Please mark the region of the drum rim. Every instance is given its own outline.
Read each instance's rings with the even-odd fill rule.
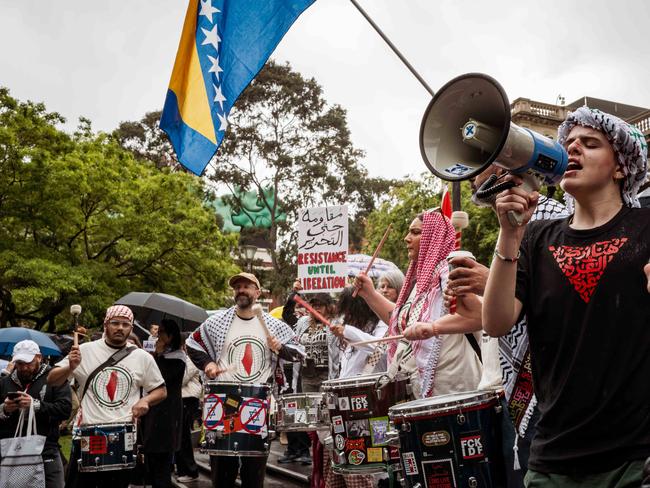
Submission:
[[[136,429],[136,423],[131,421],[132,422],[113,422],[97,424],[86,424],[74,426],[75,429],[94,428],[105,427],[122,426],[126,426],[128,425],[133,426],[134,430]]]
[[[390,378],[386,372],[381,373],[374,373],[366,375],[361,375],[345,378],[331,379],[323,382],[321,388],[324,392],[341,389],[345,389],[353,387],[366,386],[373,386],[377,381],[383,377]],[[408,379],[407,375],[400,372],[398,372],[390,381],[382,386],[392,382],[403,381]]]
[[[490,404],[499,400],[500,396],[500,392],[496,390],[476,390],[469,392],[462,392],[439,396],[413,400],[405,403],[397,404],[389,408],[388,415],[391,420],[395,419],[420,417],[428,415],[440,415],[452,412],[464,411],[472,408]],[[475,393],[474,397],[470,397],[463,400],[449,401],[444,403],[432,404],[431,403],[408,407],[410,403],[420,402],[424,400],[430,400],[441,399],[447,396],[451,397],[459,395],[462,393]]]
[[[264,457],[269,455],[270,449],[265,451],[253,451],[243,450],[239,451],[225,450],[210,449],[202,447],[198,449],[204,454],[207,454],[211,456],[219,456],[242,457]]]
[[[241,386],[248,387],[267,388],[271,389],[271,385],[267,383],[255,383],[245,382],[223,381],[209,380],[204,382],[204,390],[206,385],[224,385]]]
[[[279,395],[278,399],[278,403],[284,399],[303,398],[307,397],[312,398],[319,398],[319,396],[322,400],[323,394],[322,392],[308,392],[306,393],[299,393],[283,394]]]

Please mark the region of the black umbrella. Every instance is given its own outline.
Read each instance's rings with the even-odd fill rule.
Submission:
[[[207,312],[202,308],[189,302],[174,296],[162,293],[131,292],[117,300],[114,304],[124,305],[128,306],[134,313],[139,322],[148,326],[154,323],[158,323],[165,318],[171,318],[177,320],[182,330],[192,330],[208,318]]]

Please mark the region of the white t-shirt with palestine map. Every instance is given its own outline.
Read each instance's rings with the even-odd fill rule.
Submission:
[[[141,387],[144,395],[165,383],[153,356],[141,349],[136,349],[114,366],[105,368],[92,380],[81,403],[81,407],[76,417],[75,424],[82,425],[94,425],[108,423],[129,422],[132,418],[131,408],[141,397]],[[104,338],[92,342],[81,344],[80,349],[82,359],[80,364],[73,372],[73,377],[79,386],[78,393],[82,393],[85,387],[86,380],[91,373],[118,350],[106,344]],[[55,365],[67,367],[69,363],[68,356]]]
[[[268,347],[266,333],[262,325],[256,316],[250,319],[243,319],[235,314],[232,324],[227,333],[220,357],[217,363],[219,369],[227,370],[218,376],[217,381],[231,381],[261,384],[266,382],[273,372],[272,365],[272,355]]]

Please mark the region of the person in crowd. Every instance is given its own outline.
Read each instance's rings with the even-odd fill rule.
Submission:
[[[158,339],[159,335],[159,330],[160,326],[157,324],[151,324],[149,328],[149,335],[148,340],[152,341],[156,341]]]
[[[330,333],[329,328],[314,315],[310,314],[299,319],[295,327],[295,332],[299,342],[304,347],[306,354],[297,372],[297,392],[319,392],[322,382],[334,377],[333,373],[338,356],[338,349],[335,343],[335,337]],[[299,432],[287,432],[288,445],[285,455],[277,461],[281,463],[300,462],[304,464],[311,464],[310,445],[318,449],[314,444],[318,443],[317,437],[311,433]],[[331,296],[326,293],[314,293],[307,296],[309,304],[324,317],[329,320],[335,315],[335,305]],[[332,359],[332,350],[337,352]],[[314,483],[317,483],[318,474],[314,479]],[[317,472],[321,468],[317,466]]]
[[[300,358],[304,354],[294,334],[288,325],[267,314],[263,315],[270,334],[268,338],[265,329],[253,308],[262,291],[258,279],[252,273],[240,273],[230,278],[229,283],[233,290],[235,306],[223,311],[218,312],[210,317],[196,329],[186,342],[188,355],[197,367],[210,379],[218,379],[222,381],[233,381],[261,383],[273,383],[277,357],[292,361]],[[241,477],[242,486],[253,488],[263,487],[267,456],[237,458],[239,457],[212,455],[210,459],[213,487],[234,487],[238,472]],[[252,341],[267,346],[262,349],[260,358],[245,367],[242,358],[247,357],[243,348]]]
[[[388,329],[388,325],[381,321],[368,305],[362,297],[353,297],[354,287],[346,287],[340,295],[337,308],[339,317],[338,324],[332,327],[332,334],[339,338],[339,343],[341,348],[338,378],[348,378],[362,374],[366,368],[366,363],[377,346],[373,344],[351,347],[349,343],[364,341],[384,336]],[[377,486],[378,478],[372,475],[342,475],[334,473],[331,468],[331,463],[328,452],[323,452],[323,477],[327,488],[343,487],[370,488]],[[387,273],[380,277],[379,289],[382,288],[381,281],[383,277],[390,284],[390,288],[401,288],[398,276],[403,276],[400,271]],[[386,370],[385,352],[382,348],[383,355],[368,373],[378,373]],[[348,433],[352,436],[361,435],[361,430],[357,424],[353,422]]]
[[[493,338],[483,332],[481,340],[482,376],[477,389],[503,392],[502,407],[509,415],[502,415],[502,444],[508,488],[522,488],[527,466],[530,444],[538,415],[537,402],[532,388],[526,320],[525,315],[505,337]],[[469,295],[483,296],[490,269],[470,257],[455,257],[449,261],[452,266],[445,291],[447,309],[454,298]],[[427,339],[435,333],[470,333],[483,330],[480,314],[445,316],[434,323],[418,323],[405,330],[405,336],[412,340]],[[567,216],[566,206],[550,197],[541,197],[531,220],[562,218]],[[485,202],[475,199],[476,192],[490,176],[495,175],[502,179],[506,171],[496,165],[492,165],[472,180],[472,201],[479,206],[490,206],[494,209],[495,197]]]
[[[197,479],[199,475],[198,467],[195,461],[192,440],[192,428],[199,412],[199,401],[202,395],[202,386],[200,376],[200,372],[193,363],[188,358],[185,362],[185,369],[182,382],[182,425],[181,444],[175,455],[175,462],[176,466],[177,480],[182,483],[191,482]],[[185,342],[190,333],[183,333]],[[186,347],[183,343],[183,349],[186,353]]]
[[[9,375],[13,372],[14,368],[14,364],[12,361],[0,360],[2,363],[0,373],[0,377],[8,376]]]
[[[339,324],[332,326],[332,333],[339,338],[341,351],[340,356],[338,378],[346,378],[362,374],[366,368],[366,362],[375,349],[376,345],[372,344],[362,346],[350,347],[350,343],[360,342],[383,337],[388,329],[388,325],[381,321],[362,298],[353,296],[354,287],[346,287],[340,295],[338,303]],[[384,354],[369,373],[386,371],[387,366]]]
[[[371,279],[363,273],[358,276],[355,285],[359,290],[359,294],[382,321],[389,324],[389,335],[402,334],[407,327],[421,321],[432,321],[444,315],[443,293],[448,273],[447,255],[454,249],[455,232],[449,220],[437,209],[425,212],[414,219],[410,225],[405,241],[410,262],[404,284],[396,303],[391,302],[376,290]],[[419,398],[450,393],[475,390],[481,375],[481,365],[471,340],[462,334],[437,335],[425,340],[411,342],[405,339],[387,344],[389,371],[402,370],[409,374],[414,395]],[[383,348],[377,347],[366,363],[366,371],[372,370],[381,358]]]
[[[405,278],[403,273],[398,268],[393,270],[384,272],[379,277],[377,284],[377,288],[378,292],[391,302],[395,303],[401,291]]]
[[[158,337],[153,355],[156,363],[161,373],[167,389],[167,396],[163,401],[154,406],[150,410],[143,418],[141,423],[143,444],[147,474],[153,488],[168,488],[172,486],[171,473],[173,462],[174,453],[179,449],[182,435],[182,398],[181,393],[186,357],[181,348],[181,334],[178,324],[172,319],[166,318],[161,321],[158,330]]]
[[[3,405],[0,409],[0,438],[4,439],[14,437],[17,427],[20,410],[29,408],[30,404],[34,407],[38,434],[46,436],[45,444],[42,452],[46,488],[62,488],[64,484],[64,470],[59,448],[59,424],[69,416],[71,411],[71,402],[70,387],[66,384],[58,386],[47,385],[47,376],[52,367],[44,363],[39,346],[33,340],[24,340],[15,344],[12,357],[14,368],[10,374],[0,379],[0,401]]]
[[[650,327],[650,209],[640,208],[637,193],[647,172],[647,147],[643,135],[634,127],[616,117],[588,107],[582,107],[569,114],[558,130],[558,140],[569,152],[568,166],[560,185],[569,196],[571,216],[564,219],[528,223],[540,197],[516,187],[499,194],[496,202],[500,231],[485,291],[482,313],[484,331],[493,336],[508,334],[522,312],[527,314],[533,379],[540,414],[530,452],[526,482],[527,487],[575,486],[606,487],[640,486],[643,463],[650,453],[650,389],[642,387],[650,374]],[[506,217],[509,211],[520,212],[526,225],[513,227]]]
[[[104,320],[104,338],[72,347],[71,352],[49,372],[47,381],[49,385],[67,386],[68,378],[73,377],[78,385],[81,405],[75,420],[75,426],[88,426],[101,424],[125,422],[136,422],[149,412],[150,408],[164,400],[166,396],[166,389],[161,373],[152,356],[143,350],[127,345],[127,341],[133,326],[133,313],[128,307],[121,305],[108,307]],[[77,463],[72,462],[69,466],[66,483],[67,487],[75,488],[79,487],[124,488],[128,487],[131,469],[98,472],[79,472]],[[119,353],[121,360],[110,367],[105,361]],[[77,455],[73,451],[71,458],[76,459]]]

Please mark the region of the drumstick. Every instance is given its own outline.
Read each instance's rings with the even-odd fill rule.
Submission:
[[[369,263],[368,264],[364,273],[367,275],[371,268],[374,262],[385,242],[392,228],[392,222],[387,228],[383,236],[373,254]],[[352,295],[353,299],[357,296],[359,288],[355,288]]]
[[[353,347],[358,346],[376,343],[388,342],[403,339],[405,335],[401,334],[400,335],[388,336],[369,340],[350,343],[349,345]]]
[[[456,211],[452,213],[451,222],[456,232],[455,237],[455,241],[454,250],[461,250],[462,234],[462,230],[468,227],[469,223],[468,214],[463,211]],[[453,315],[456,313],[457,303],[457,297],[453,297],[449,307],[449,313]]]
[[[293,298],[296,303],[300,305],[313,315],[317,319],[322,323],[326,325],[330,328],[332,328],[332,323],[328,320],[321,314],[317,311],[308,303],[298,295],[296,294]]]
[[[269,339],[273,337],[266,323],[262,306],[258,304],[255,304],[252,308],[252,310],[258,318],[264,329],[267,339]],[[276,352],[277,354],[277,351],[273,351]]]

